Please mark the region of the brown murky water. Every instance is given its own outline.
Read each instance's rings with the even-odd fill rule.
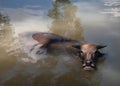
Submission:
[[[11,0],[13,1],[7,0],[0,0],[0,86],[120,86],[120,73],[119,75],[120,69],[120,57],[119,53],[120,49],[119,47],[120,41],[120,0],[98,0],[100,1],[92,0],[58,0],[54,1],[50,0]],[[36,46],[31,52],[30,50],[37,42],[30,37],[36,32],[52,32],[66,37],[71,38],[78,40],[82,42],[88,42],[98,44],[105,44],[108,46],[103,51],[108,55],[104,56],[105,60],[100,59],[98,66],[98,70],[90,72],[82,70],[80,65],[80,59],[75,57],[64,48],[63,51],[55,50],[55,52],[47,54],[35,54],[39,49],[40,45]]]

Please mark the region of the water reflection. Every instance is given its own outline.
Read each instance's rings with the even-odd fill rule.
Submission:
[[[10,24],[10,20],[8,16],[4,16],[4,15],[0,13],[0,43],[1,51],[0,49],[1,53],[0,51],[1,55],[1,58],[5,59],[5,57],[6,59],[12,46],[15,46],[12,44],[14,40],[14,32],[12,28],[12,25]],[[7,54],[4,54],[5,53]],[[4,57],[4,55],[5,55],[5,56]]]
[[[7,41],[9,38],[11,40],[12,39],[14,34],[13,33],[12,29],[11,28],[10,20],[9,20],[8,16],[4,16],[4,15],[0,13],[0,38],[1,42],[5,40]]]
[[[0,86],[57,86],[86,86],[114,86],[112,85],[118,86],[120,85],[119,80],[120,80],[119,75],[119,53],[120,49],[118,47],[120,42],[119,40],[120,36],[119,34],[120,30],[119,29],[120,25],[119,24],[120,22],[118,17],[116,18],[105,15],[98,13],[105,7],[101,7],[100,3],[95,0],[54,0],[54,2],[51,0],[38,0],[41,2],[46,2],[46,4],[41,3],[37,3],[37,5],[29,5],[23,4],[26,6],[21,7],[17,7],[13,6],[13,2],[15,5],[17,2],[7,0],[7,4],[11,1],[13,8],[9,8],[5,7],[1,8],[3,13],[8,13],[9,17],[4,15],[0,13]],[[31,47],[37,42],[32,39],[31,35],[37,31],[41,31],[48,32],[48,31],[71,38],[77,39],[84,42],[83,31],[84,27],[84,34],[85,38],[88,42],[99,43],[103,43],[109,46],[104,50],[109,54],[106,58],[105,63],[100,62],[98,66],[98,70],[93,72],[86,72],[81,69],[80,65],[80,60],[71,56],[65,49],[63,52],[56,52],[52,54],[42,55],[37,55],[35,52],[39,49],[40,45],[36,46],[34,50],[30,52]],[[18,35],[18,37],[14,37],[14,33]],[[21,0],[22,4],[25,0]],[[110,5],[109,2],[105,4]],[[0,3],[4,2],[4,5],[6,0]],[[35,3],[35,1],[31,1]],[[48,12],[48,17],[47,15]]]
[[[77,7],[70,2],[70,0],[55,0],[57,1],[53,2],[53,7],[50,11],[49,9],[49,14],[48,14],[53,20],[52,24],[50,28],[50,31],[57,34],[70,38],[77,39],[82,40],[80,41],[84,40],[83,35],[83,29],[81,25],[80,20],[76,15],[77,11]]]
[[[7,58],[7,56],[12,55],[14,56],[18,56],[18,53],[20,53],[20,49],[19,51],[20,45],[19,47],[17,43],[19,42],[18,41],[17,39],[14,35],[15,33],[12,25],[8,16],[4,16],[4,15],[0,13],[0,46],[2,49],[0,51],[2,52],[0,52],[3,56],[1,56],[1,58]],[[8,55],[6,56],[3,55]],[[5,53],[2,53],[3,52]]]
[[[2,81],[2,77],[1,79],[3,73],[7,71],[8,70],[10,70],[8,69],[14,67],[12,66],[16,64],[16,58],[17,54],[16,55],[12,53],[15,53],[17,52],[14,52],[14,48],[13,50],[14,44],[13,45],[14,37],[14,31],[12,29],[12,25],[10,24],[10,20],[8,16],[4,16],[4,15],[0,13],[0,74],[1,78],[0,76],[0,81]],[[16,46],[15,50],[16,48],[17,48]]]

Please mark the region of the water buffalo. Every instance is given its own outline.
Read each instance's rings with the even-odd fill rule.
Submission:
[[[62,44],[63,45],[64,43],[64,47],[68,45],[67,43],[73,43],[68,47],[71,47],[75,49],[77,49],[77,55],[81,58],[82,62],[82,66],[84,70],[92,70],[96,69],[96,63],[98,59],[102,54],[99,50],[107,46],[93,44],[89,43],[79,44],[80,43],[76,40],[66,38],[52,33],[45,33],[39,32],[41,33],[36,33],[32,35],[32,38],[38,42],[39,44],[43,44],[42,45],[40,48],[44,48],[46,49],[52,45],[59,46],[58,44]]]

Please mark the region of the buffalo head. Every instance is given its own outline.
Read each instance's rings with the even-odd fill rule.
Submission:
[[[107,46],[99,45],[92,44],[86,43],[88,44],[77,45],[73,45],[73,47],[79,49],[78,54],[79,56],[82,60],[82,66],[84,70],[92,70],[96,69],[96,63],[98,59],[102,54],[102,52],[101,54],[99,50]]]

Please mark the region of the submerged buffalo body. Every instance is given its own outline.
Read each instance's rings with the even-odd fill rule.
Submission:
[[[40,44],[41,44],[43,45],[39,48],[46,48],[46,49],[52,45],[59,46],[57,43],[62,44],[64,47],[69,45],[68,44],[68,43],[72,43],[72,45],[70,45],[71,47],[76,49],[77,51],[77,55],[81,58],[82,62],[82,66],[84,70],[92,70],[96,69],[96,63],[98,59],[102,54],[103,53],[100,53],[99,49],[106,47],[106,46],[91,44],[90,43],[78,44],[79,42],[76,40],[66,38],[52,33],[43,33],[39,32],[41,33],[36,33],[32,35],[32,38],[38,42]],[[64,46],[63,44],[64,42]],[[55,45],[56,44],[58,45]]]

